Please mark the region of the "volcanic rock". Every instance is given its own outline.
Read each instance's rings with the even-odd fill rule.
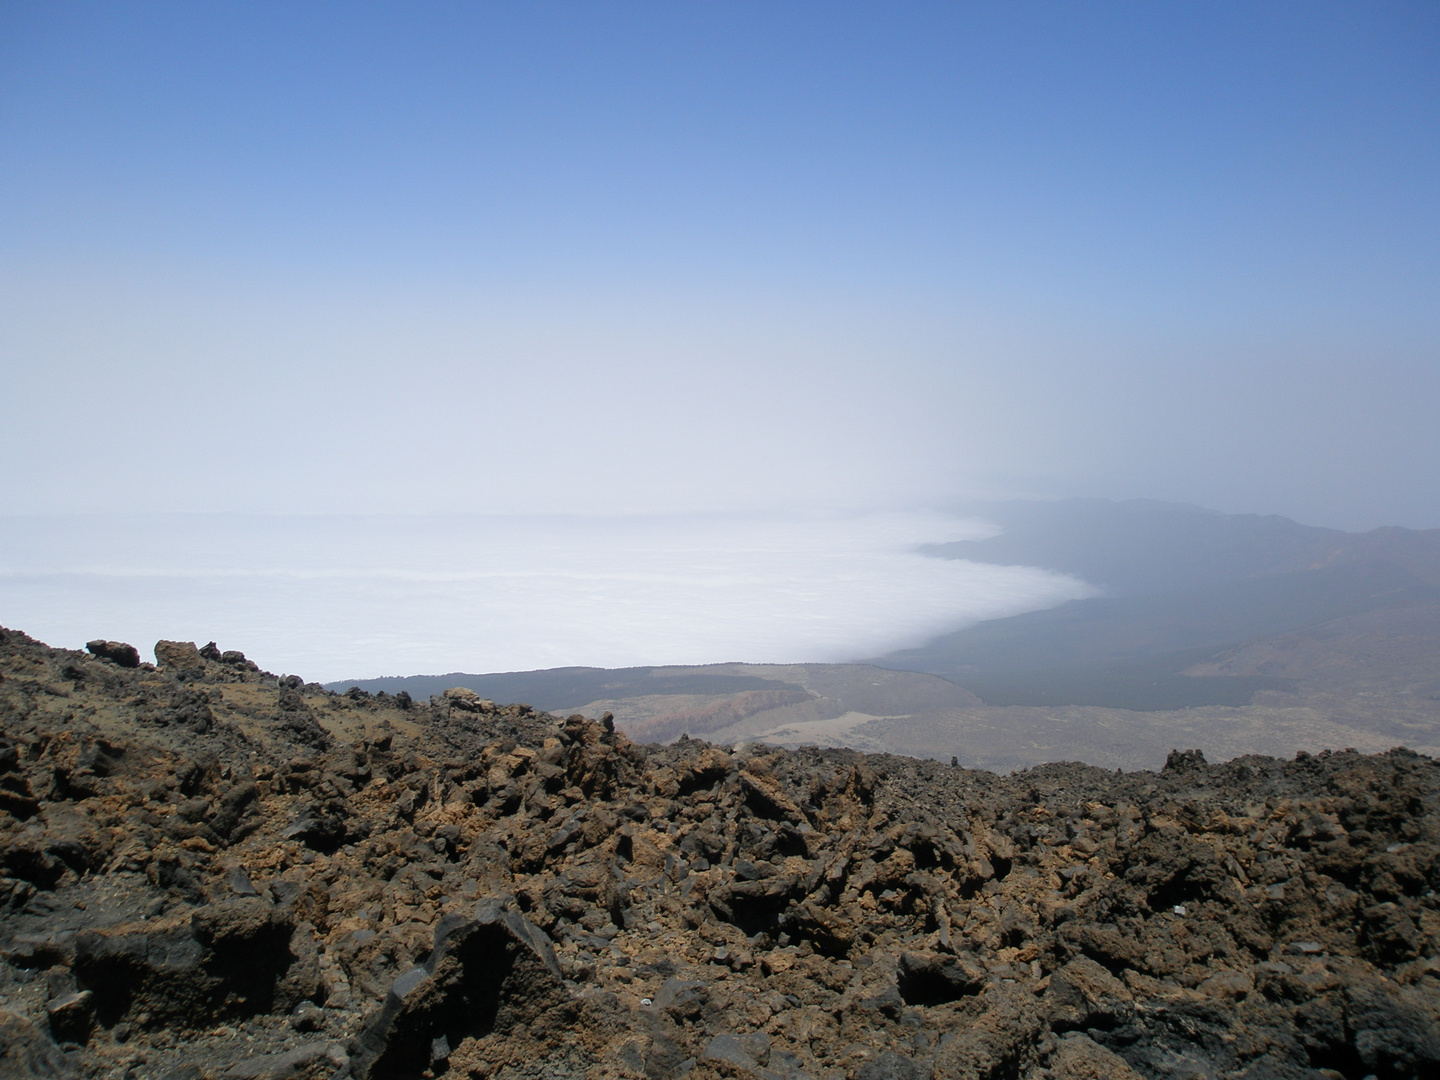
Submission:
[[[192,671],[202,669],[204,665],[204,659],[193,642],[161,640],[155,644],[154,649],[157,664],[160,668],[178,671]]]
[[[380,694],[332,694],[296,676],[276,677],[217,647],[160,642],[157,668],[109,663],[0,630],[0,1074],[51,1077],[262,1077],[643,1080],[1156,1080],[1177,1076],[1419,1080],[1440,1072],[1440,765],[1404,750],[1212,762],[1178,751],[1160,773],[1115,774],[1071,762],[1003,777],[932,762],[835,750],[635,745],[607,724],[447,692],[425,705]]]
[[[89,652],[97,657],[110,660],[122,667],[133,668],[138,667],[140,662],[139,652],[134,646],[121,642],[98,639],[88,643],[86,647]]]

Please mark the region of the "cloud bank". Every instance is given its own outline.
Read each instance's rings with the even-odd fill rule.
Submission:
[[[223,648],[239,648],[266,667],[320,681],[399,674],[517,670],[569,665],[612,666],[724,662],[840,662],[914,644],[975,621],[1051,605],[1093,593],[1083,582],[1031,568],[990,566],[927,558],[913,551],[918,543],[985,535],[984,524],[943,515],[890,513],[857,515],[614,518],[402,517],[166,515],[0,518],[0,620],[59,646],[77,647],[96,636],[133,641],[144,651],[158,638],[217,640]]]

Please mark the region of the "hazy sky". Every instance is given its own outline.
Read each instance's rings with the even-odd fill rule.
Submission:
[[[1440,524],[1440,5],[1293,3],[862,4],[10,3],[0,5],[0,419],[5,435],[0,512],[124,510],[615,512],[932,505],[970,494],[1153,496],[1345,527]]]

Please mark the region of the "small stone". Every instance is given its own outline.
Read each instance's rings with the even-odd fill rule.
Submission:
[[[325,1011],[309,1000],[301,1002],[295,1006],[289,1021],[292,1028],[299,1032],[311,1032],[319,1030],[324,1027],[326,1019]]]
[[[312,849],[324,852],[333,850],[343,842],[346,834],[345,825],[339,818],[326,816],[319,818],[306,818],[296,822],[281,831],[280,835],[282,839],[294,839]]]
[[[93,994],[89,989],[64,995],[47,1003],[46,1010],[52,1035],[59,1041],[86,1043],[93,1018]]]
[[[237,896],[247,897],[258,896],[258,892],[250,881],[243,869],[236,867],[230,870],[227,876],[227,882],[232,893]]]
[[[451,1051],[447,1037],[442,1034],[432,1039],[430,1053],[432,1063],[438,1064],[448,1061]]]

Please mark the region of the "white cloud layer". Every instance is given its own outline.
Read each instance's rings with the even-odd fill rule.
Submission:
[[[1052,605],[1093,592],[1083,582],[1032,568],[990,566],[929,558],[914,552],[918,543],[975,537],[991,531],[981,523],[938,514],[877,513],[860,515],[603,518],[559,517],[389,517],[200,515],[54,516],[0,518],[0,622],[59,646],[76,647],[97,636],[132,641],[145,653],[158,638],[209,640],[244,651],[264,667],[320,680],[399,674],[520,670],[555,666],[840,661],[879,654],[973,622]]]

